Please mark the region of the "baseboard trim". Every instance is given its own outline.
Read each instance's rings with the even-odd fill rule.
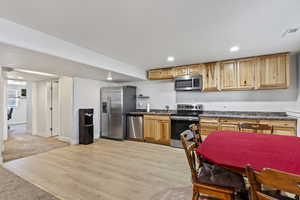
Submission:
[[[71,145],[72,143],[72,142],[70,138],[69,137],[57,136],[56,138],[61,141],[70,143]]]

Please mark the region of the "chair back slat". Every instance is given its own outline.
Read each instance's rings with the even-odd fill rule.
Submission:
[[[251,186],[251,193],[254,197],[253,200],[278,200],[275,198],[270,196],[270,197],[266,194],[262,193],[262,191],[261,186],[264,185],[278,190],[283,191],[297,195],[300,195],[300,176],[272,169],[267,169],[269,168],[264,169],[260,172],[258,172],[254,171],[249,165],[246,168],[246,172],[249,182]]]
[[[265,194],[260,192],[256,192],[258,200],[279,200],[279,199],[271,197]]]
[[[260,184],[267,185],[273,188],[274,188],[291,193],[295,194],[300,195],[300,176],[283,172],[277,170],[269,169],[265,169],[259,173],[255,171],[256,175],[256,181],[260,183]]]
[[[195,137],[191,131],[186,131],[181,134],[181,138],[183,149],[184,147],[185,152],[188,162],[190,168],[193,181],[196,181],[197,179],[197,170],[200,166],[200,163],[195,151],[198,145],[198,144],[194,142]]]

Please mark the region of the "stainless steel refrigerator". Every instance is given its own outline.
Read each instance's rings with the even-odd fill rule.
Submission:
[[[131,112],[136,110],[136,87],[132,86],[123,86],[121,87],[105,87],[101,88],[100,96],[101,102],[101,137],[106,138],[121,140],[125,139],[126,135],[126,113]]]

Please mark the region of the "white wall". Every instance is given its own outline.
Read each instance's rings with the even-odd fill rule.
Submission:
[[[8,122],[9,125],[19,124],[23,124],[27,123],[27,97],[23,97],[18,99],[18,103],[17,107],[14,107],[13,110],[12,117]],[[9,85],[11,84],[7,85],[7,90],[11,90],[13,89],[19,91],[19,95],[21,90],[22,89],[27,89],[27,86],[15,85]]]
[[[76,144],[75,138],[74,127],[74,120],[73,113],[74,115],[73,94],[73,78],[69,77],[63,77],[59,78],[59,95],[60,115],[60,126],[59,124],[60,129],[59,138],[63,140],[67,141],[73,144]]]
[[[137,87],[137,95],[141,94],[145,96],[149,96],[151,98],[147,99],[138,99],[137,102],[137,108],[140,109],[145,109],[147,103],[151,103],[150,104],[151,109],[165,109],[166,104],[167,105],[172,109],[176,109],[176,93],[174,89],[174,82],[170,80],[166,80],[168,81],[147,81],[131,82],[123,84],[125,85],[132,85]]]
[[[79,109],[84,108],[93,108],[94,110],[94,137],[95,139],[100,137],[100,88],[102,87],[113,86],[117,86],[118,84],[107,82],[78,78],[74,78],[74,119],[75,141],[77,145],[79,141],[79,126],[78,128],[79,120]]]
[[[37,84],[34,82],[27,82],[27,131],[33,135],[37,135],[37,96]]]

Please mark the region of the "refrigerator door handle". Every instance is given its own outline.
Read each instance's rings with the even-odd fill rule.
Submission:
[[[107,119],[108,125],[108,132],[110,136],[111,132],[111,97],[109,96],[108,95],[107,100],[108,104],[107,109],[108,121]]]

